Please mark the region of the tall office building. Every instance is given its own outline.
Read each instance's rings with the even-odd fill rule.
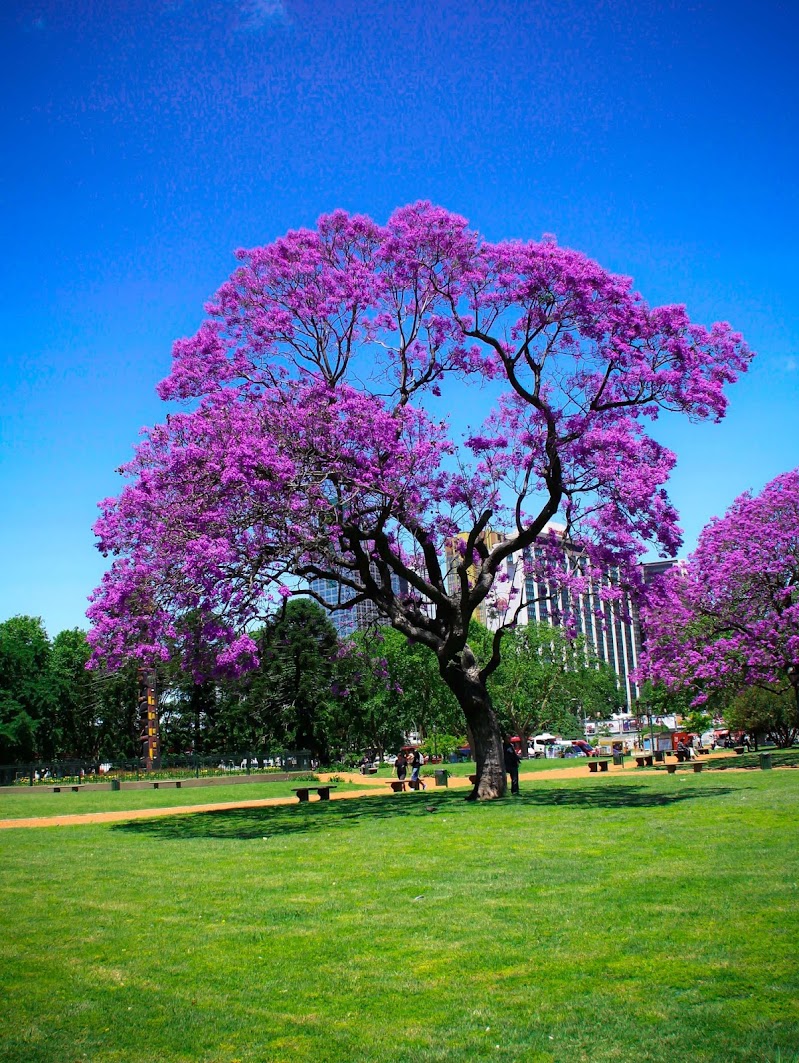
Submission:
[[[508,558],[505,591],[499,583],[495,606],[488,608],[487,624],[493,631],[513,617],[520,626],[530,622],[560,623],[564,615],[571,614],[577,634],[582,635],[590,654],[614,670],[629,712],[633,712],[640,690],[630,675],[638,666],[642,642],[641,626],[637,607],[626,592],[619,598],[608,600],[600,594],[602,587],[618,585],[620,577],[619,569],[607,568],[590,582],[587,591],[570,602],[565,591],[554,587],[546,580],[530,573],[536,558],[543,556],[543,546],[533,546]],[[582,565],[578,548],[563,540],[563,564],[574,568]],[[642,568],[645,581],[670,568],[675,561],[659,561],[644,564]],[[543,535],[555,532],[562,536],[565,528],[551,523]]]
[[[641,626],[637,608],[626,592],[620,599],[607,600],[599,594],[602,587],[618,584],[620,576],[618,569],[607,568],[589,584],[587,591],[570,603],[565,591],[554,588],[545,580],[531,573],[536,556],[541,557],[544,551],[543,543],[514,553],[507,558],[492,591],[475,613],[475,618],[492,630],[510,622],[522,625],[532,622],[560,623],[564,614],[571,614],[577,633],[583,636],[590,655],[614,669],[629,712],[633,712],[640,691],[630,676],[638,664],[642,642]],[[331,610],[330,617],[340,638],[350,637],[356,632],[386,622],[373,602],[363,601],[350,607]],[[355,596],[353,591],[333,581],[320,579],[311,582],[311,589],[330,606],[344,605]],[[445,546],[446,579],[448,592],[454,595],[458,590],[457,564],[461,557],[457,541],[465,542],[468,533],[462,533]],[[572,567],[583,565],[579,549],[565,540],[565,527],[551,522],[542,534],[542,540],[553,532],[562,539],[563,564]],[[673,561],[658,561],[641,565],[645,582],[677,563]],[[491,549],[505,538],[504,534],[489,529],[484,534],[484,542]],[[404,580],[392,575],[392,586],[396,594],[407,594],[409,589]]]
[[[462,557],[459,547],[466,544],[469,534],[464,532],[459,534],[445,544],[445,578],[448,595],[456,595],[460,592],[459,575],[456,568]],[[488,626],[492,607],[492,596],[479,605],[474,615],[475,619],[482,624]],[[504,534],[486,528],[480,537],[480,541],[490,550],[505,538]],[[467,569],[467,576],[472,584],[477,575],[473,565]]]
[[[372,601],[360,601],[348,607],[345,605],[355,597],[355,593],[352,589],[327,579],[317,579],[310,582],[310,589],[330,607],[329,618],[334,626],[340,639],[351,637],[354,633],[388,622],[382,617],[378,608]],[[391,584],[395,594],[400,595],[409,593],[406,581],[395,575],[391,576]],[[373,574],[378,578],[377,570],[375,565]]]

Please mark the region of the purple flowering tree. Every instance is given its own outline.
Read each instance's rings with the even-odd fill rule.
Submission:
[[[760,686],[779,695],[788,679],[799,711],[799,468],[773,479],[757,497],[748,492],[736,499],[723,518],[714,518],[701,533],[696,551],[685,566],[673,569],[654,586],[643,616],[648,636],[644,671],[673,689],[684,689],[694,694],[694,704],[701,705],[714,690],[736,693],[747,687]]]
[[[650,308],[623,277],[613,276],[579,253],[545,242],[485,242],[461,218],[425,202],[397,209],[385,226],[339,211],[321,218],[316,229],[291,232],[268,246],[238,252],[240,266],[212,300],[198,333],[174,345],[172,372],[158,388],[163,400],[188,404],[145,435],[125,473],[130,481],[118,498],[104,500],[96,527],[100,550],[115,558],[89,608],[95,662],[180,655],[198,673],[246,670],[256,664],[256,648],[247,631],[276,603],[321,578],[340,589],[342,607],[366,600],[396,629],[436,655],[441,674],[461,706],[475,746],[478,779],[473,797],[500,797],[505,791],[501,736],[485,683],[500,661],[501,631],[494,638],[490,660],[480,665],[468,641],[469,620],[487,599],[506,600],[507,558],[534,543],[557,514],[581,549],[581,563],[566,574],[557,542],[535,562],[557,576],[568,594],[585,590],[592,573],[611,563],[631,577],[641,550],[651,545],[670,555],[681,541],[676,516],[662,487],[675,460],[642,427],[664,408],[699,420],[724,416],[724,387],[748,366],[750,352],[728,325],[692,325],[682,306]],[[472,424],[460,440],[447,419],[451,413]],[[507,533],[500,542],[486,532],[499,527]]]

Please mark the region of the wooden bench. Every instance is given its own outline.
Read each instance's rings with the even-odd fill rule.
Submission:
[[[58,793],[62,791],[66,791],[79,792],[79,785],[60,785],[58,786],[53,786],[52,791],[54,793]]]
[[[642,768],[646,766],[650,767],[654,766],[653,754],[644,754],[642,755],[635,755],[635,758],[637,767]]]
[[[152,783],[152,788],[155,789],[172,787],[177,788],[181,788],[182,784],[181,780],[160,780]]]
[[[590,773],[604,772],[608,772],[609,760],[589,760],[588,767]]]
[[[300,803],[309,802],[309,798],[310,792],[317,792],[320,801],[328,801],[330,798],[330,791],[337,786],[325,785],[318,786],[307,786],[292,788],[292,792],[296,793]]]

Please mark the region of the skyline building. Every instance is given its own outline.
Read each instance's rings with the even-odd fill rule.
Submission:
[[[600,593],[601,587],[619,584],[619,569],[609,568],[589,584],[588,590],[569,602],[566,591],[557,589],[530,571],[536,556],[543,555],[543,546],[536,545],[513,553],[505,560],[505,568],[491,593],[475,612],[475,619],[493,631],[505,624],[526,625],[531,622],[548,623],[558,627],[569,614],[577,634],[584,637],[587,655],[609,666],[615,673],[629,713],[633,713],[640,691],[630,674],[638,667],[642,644],[642,634],[638,608],[626,592],[618,599],[607,600]],[[344,639],[381,622],[381,611],[373,601],[361,601],[349,608],[342,608],[356,593],[332,580],[319,579],[311,582],[310,587],[330,608],[329,615],[339,637]],[[449,594],[458,593],[457,563],[461,556],[456,544],[469,538],[465,531],[445,545],[446,583]],[[563,540],[563,563],[573,568],[583,565],[578,546],[565,541],[565,526],[550,521],[542,533],[541,540],[554,532]],[[641,564],[644,583],[670,569],[677,561],[661,560]],[[487,528],[482,539],[490,550],[506,538],[504,533]],[[409,593],[405,581],[392,574],[392,586],[397,594]]]
[[[566,615],[570,615],[577,634],[584,637],[587,653],[608,666],[617,674],[619,689],[623,692],[628,713],[634,713],[640,690],[630,675],[638,666],[642,645],[642,634],[638,607],[626,591],[620,599],[606,599],[600,594],[602,587],[618,585],[621,576],[617,568],[609,568],[589,584],[589,589],[570,601],[565,590],[556,589],[530,572],[535,557],[544,554],[541,545],[513,553],[507,560],[505,591],[498,589],[494,604],[487,609],[487,625],[491,631],[509,622],[523,626],[531,622],[549,623],[558,626]],[[644,583],[678,563],[672,559],[641,563]],[[580,548],[563,540],[563,563],[573,568],[581,567]],[[541,539],[554,531],[563,538],[565,527],[551,521],[542,534]]]
[[[333,580],[325,579],[316,579],[309,582],[310,589],[329,606],[328,616],[341,640],[350,637],[355,633],[375,626],[380,623],[382,613],[374,602],[367,600],[358,602],[348,608],[342,608],[357,595],[355,591]],[[406,580],[392,574],[391,583],[394,593],[400,595],[409,593]],[[380,579],[376,565],[371,565],[375,578]]]

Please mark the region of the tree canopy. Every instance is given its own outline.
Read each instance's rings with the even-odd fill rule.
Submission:
[[[564,567],[562,542],[551,537],[529,558],[565,595],[584,593],[593,579],[610,598],[623,590],[598,578],[608,564],[635,581],[637,556],[649,546],[672,554],[680,542],[677,518],[663,488],[675,458],[642,428],[664,408],[700,419],[724,416],[724,387],[746,369],[751,353],[727,324],[694,325],[682,306],[649,307],[627,278],[614,275],[579,253],[544,242],[486,242],[458,216],[423,201],[395,211],[385,226],[339,210],[320,219],[316,229],[291,232],[267,246],[237,252],[241,264],[206,307],[208,317],[193,337],[175,342],[172,372],[158,388],[162,399],[190,404],[148,432],[124,472],[129,481],[119,497],[103,501],[96,529],[101,550],[115,558],[90,606],[95,661],[182,655],[198,675],[252,669],[259,656],[250,628],[300,581],[311,595],[318,578],[338,588],[348,607],[367,599],[392,627],[436,655],[441,673],[460,704],[477,746],[477,797],[497,796],[505,786],[500,732],[485,683],[500,662],[501,632],[496,635],[489,660],[479,666],[468,643],[470,619],[489,595],[505,595],[506,558],[538,542],[556,513],[564,518],[566,538],[580,545],[580,563]],[[461,441],[446,420],[446,394],[468,412],[471,386],[484,389]],[[488,528],[508,531],[489,548]]]
[[[624,696],[618,688],[616,673],[592,658],[582,639],[570,639],[563,629],[541,622],[532,622],[506,633],[501,664],[491,677],[489,689],[504,728],[508,733],[522,737],[522,750],[526,749],[525,739],[541,731],[555,731],[582,736],[579,720],[599,714],[604,718],[624,707]]]
[[[747,492],[736,499],[724,517],[712,520],[700,535],[698,546],[686,565],[677,567],[654,584],[644,615],[647,637],[644,667],[650,675],[672,687],[691,691],[695,705],[703,704],[713,691],[724,690],[732,694],[754,685],[780,693],[786,681],[793,687],[795,704],[799,706],[799,468],[775,478],[757,496]]]

